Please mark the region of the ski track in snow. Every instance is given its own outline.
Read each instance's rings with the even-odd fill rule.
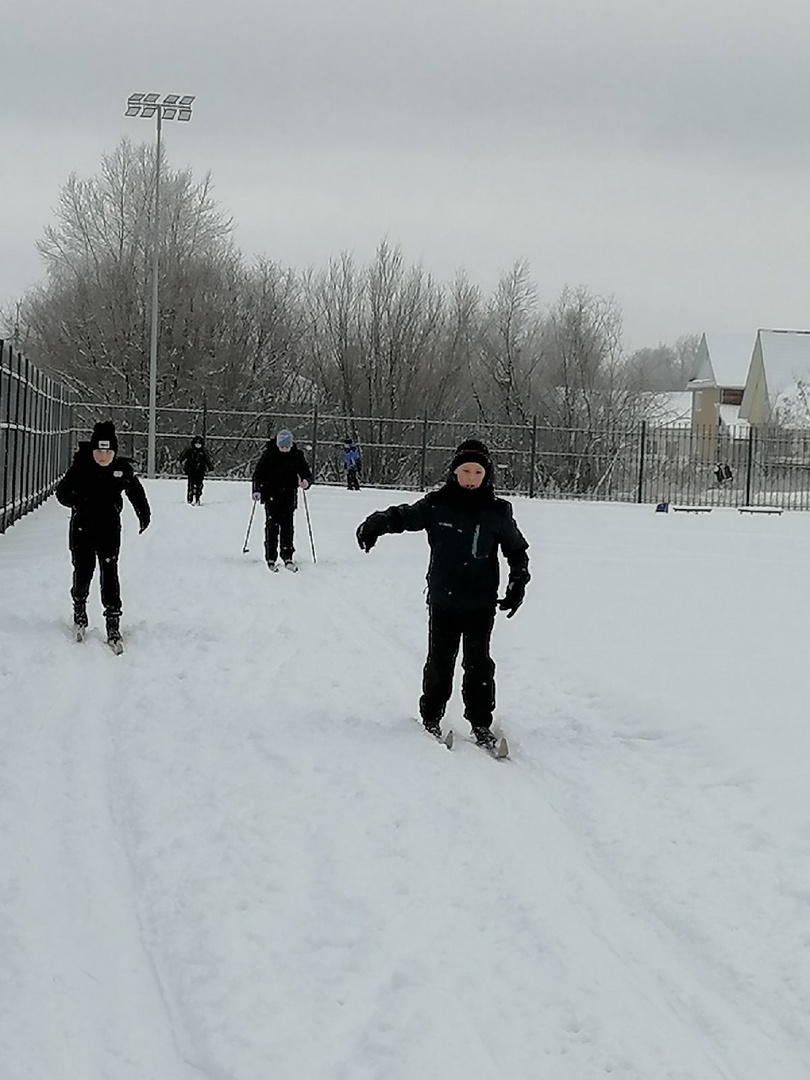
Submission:
[[[789,690],[801,662],[801,600],[810,584],[803,560],[810,520],[742,521],[730,513],[693,520],[660,520],[647,508],[516,502],[516,516],[532,544],[533,582],[519,615],[495,625],[500,717],[513,759],[495,763],[469,742],[457,696],[446,718],[459,737],[452,753],[422,734],[414,721],[426,641],[423,536],[384,537],[368,556],[356,549],[353,529],[368,511],[415,495],[314,488],[309,497],[320,563],[310,564],[303,511],[297,523],[299,575],[265,569],[258,515],[247,556],[240,552],[250,506],[246,484],[208,483],[202,508],[187,507],[182,483],[150,483],[155,524],[139,538],[127,506],[122,560],[125,656],[115,658],[102,642],[96,591],[87,642],[70,641],[65,512],[52,501],[0,539],[0,691],[4,705],[0,736],[0,1039],[3,1080],[200,1080],[473,1080],[606,1077],[622,1080],[805,1080],[810,1070],[810,978],[807,965],[810,852],[802,692]],[[782,663],[766,687],[780,702],[775,721],[757,684],[749,684],[744,621],[760,627],[760,660]],[[754,566],[758,575],[744,599],[712,591],[719,577]],[[705,594],[726,607],[722,630],[697,614]],[[792,598],[797,620],[773,617]]]

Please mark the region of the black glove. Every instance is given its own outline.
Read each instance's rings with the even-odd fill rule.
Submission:
[[[516,581],[510,581],[507,586],[504,597],[498,601],[498,605],[499,609],[507,612],[507,618],[511,618],[521,605],[524,599],[526,587],[525,583]]]
[[[140,522],[139,534],[141,534],[146,530],[149,525],[150,521],[146,520]]]
[[[362,550],[368,553],[376,543],[383,531],[380,527],[380,521],[375,513],[361,523],[356,532],[357,541]]]

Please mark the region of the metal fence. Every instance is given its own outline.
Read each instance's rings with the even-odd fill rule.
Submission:
[[[66,388],[40,371],[11,346],[0,340],[0,534],[22,516],[40,504],[51,492],[70,461],[75,440],[72,403]]]
[[[487,442],[497,466],[497,487],[504,492],[545,498],[731,506],[771,505],[789,509],[810,509],[810,431],[746,427],[731,429],[657,426],[649,423],[561,428],[534,422],[530,425],[500,425],[438,420],[350,417],[313,410],[305,413],[230,411],[201,407],[194,409],[158,409],[157,460],[160,475],[180,474],[179,456],[194,434],[204,434],[217,477],[248,478],[265,443],[282,427],[290,427],[307,454],[319,483],[343,482],[342,445],[347,436],[356,440],[362,454],[362,481],[376,486],[423,490],[443,480],[454,449],[462,439],[474,436]],[[76,402],[77,433],[86,438],[95,420],[111,419],[116,423],[121,448],[145,468],[147,444],[147,408]]]

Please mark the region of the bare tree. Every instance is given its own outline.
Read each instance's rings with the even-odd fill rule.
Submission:
[[[147,397],[150,275],[155,175],[155,150],[123,140],[116,150],[103,158],[99,175],[83,181],[72,174],[60,192],[55,223],[47,227],[38,246],[46,267],[46,280],[25,299],[29,345],[42,366],[61,375],[83,395],[142,404]],[[162,166],[160,344],[162,388],[171,398],[186,391],[194,376],[198,350],[197,324],[234,272],[236,255],[231,242],[231,224],[210,196],[210,177],[196,184],[189,170],[171,171]]]
[[[654,348],[641,348],[632,353],[628,359],[628,368],[635,372],[639,388],[650,391],[684,391],[690,379],[694,378],[696,373],[696,359],[700,336],[696,334],[681,335],[673,344],[660,344]]]
[[[477,393],[477,401],[482,418],[509,423],[528,423],[532,412],[533,386],[542,351],[542,326],[536,288],[527,262],[519,261],[500,278],[493,295],[485,306],[479,337],[479,361],[477,368],[482,377],[482,387]]]

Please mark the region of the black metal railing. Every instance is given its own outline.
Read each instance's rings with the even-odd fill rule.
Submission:
[[[69,463],[75,438],[72,406],[68,390],[52,378],[44,374],[8,344],[0,340],[0,534],[22,516],[40,504],[51,492]]]
[[[307,412],[221,410],[199,407],[158,409],[156,456],[160,475],[178,474],[178,457],[194,434],[204,434],[216,476],[235,479],[249,476],[263,446],[282,426],[290,427],[308,455],[319,482],[340,483],[343,476],[341,447],[346,436],[356,439],[362,455],[362,479],[371,485],[420,490],[442,481],[454,449],[462,439],[474,436],[486,441],[496,462],[498,489],[533,497],[650,503],[667,502],[717,506],[772,505],[790,509],[810,509],[810,431],[774,427],[698,428],[647,423],[560,427],[541,423],[502,425],[418,418],[352,417],[314,409]],[[77,434],[86,437],[97,419],[112,419],[117,425],[121,447],[143,469],[147,461],[147,408],[76,402]]]

